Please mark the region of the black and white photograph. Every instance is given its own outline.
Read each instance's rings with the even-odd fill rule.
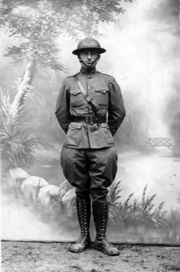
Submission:
[[[180,271],[180,0],[0,0],[0,106],[1,194],[0,229],[1,233],[1,272],[167,272]]]

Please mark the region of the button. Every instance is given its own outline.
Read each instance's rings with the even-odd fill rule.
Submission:
[[[91,90],[91,87],[88,87],[88,90]]]

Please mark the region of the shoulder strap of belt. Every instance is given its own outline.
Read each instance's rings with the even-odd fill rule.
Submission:
[[[76,75],[75,79],[80,90],[84,96],[86,98],[88,94],[87,93],[87,92],[84,88],[81,82]]]
[[[93,102],[92,101],[91,97],[90,99],[87,92],[84,88],[81,82],[78,78],[77,76],[78,75],[74,76],[76,82],[78,86],[86,101],[91,107],[92,110],[97,117],[98,117],[98,114],[97,109]]]

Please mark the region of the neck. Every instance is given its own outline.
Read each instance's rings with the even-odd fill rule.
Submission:
[[[91,73],[95,73],[96,71],[95,65],[94,67],[87,67],[82,65],[80,71],[82,73],[90,74]]]

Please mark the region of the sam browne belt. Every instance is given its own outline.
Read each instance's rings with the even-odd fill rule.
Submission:
[[[97,117],[93,115],[85,115],[81,116],[71,116],[71,122],[84,122],[88,124],[93,124],[98,123],[96,124],[102,123],[106,123],[106,116],[102,116],[101,118],[101,116]]]

